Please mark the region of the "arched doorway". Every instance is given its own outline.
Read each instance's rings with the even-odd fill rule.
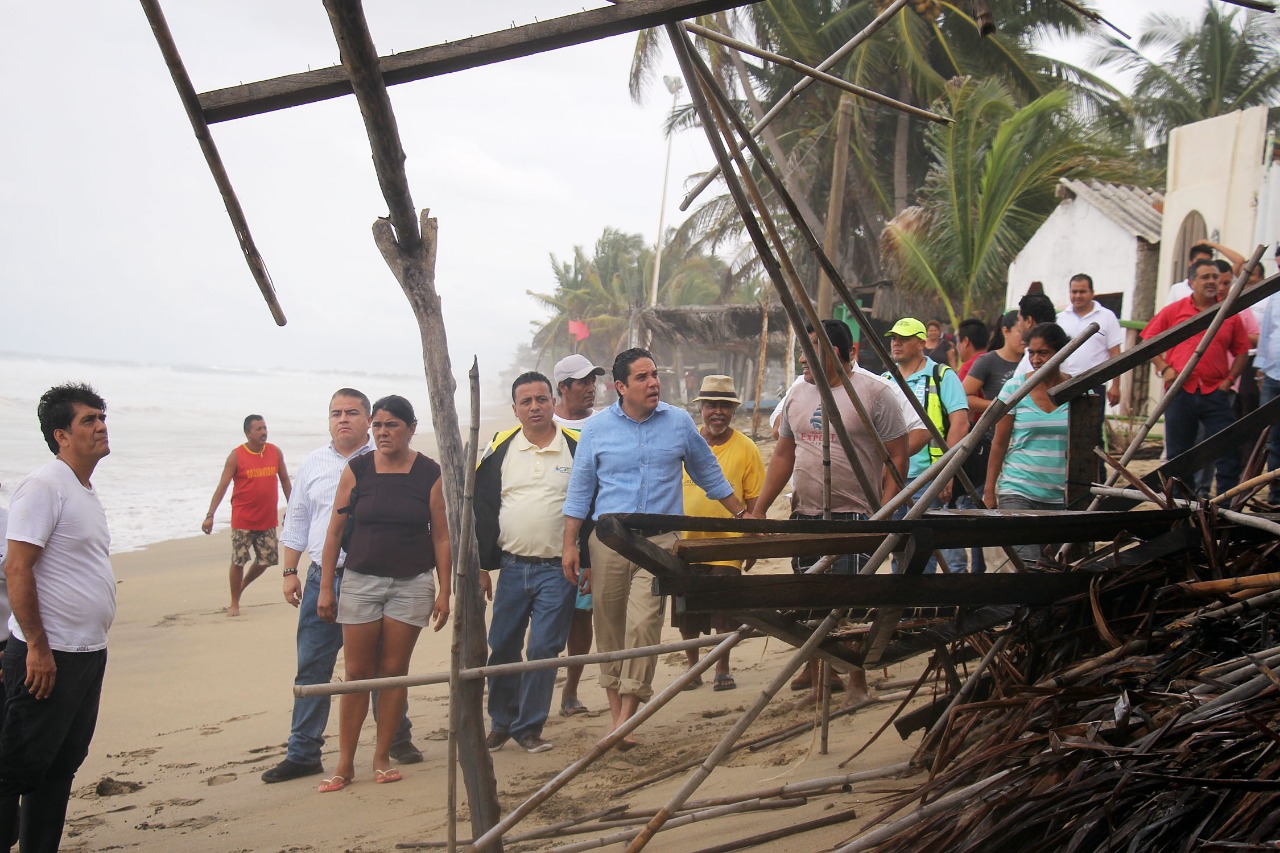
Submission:
[[[1187,214],[1179,228],[1174,246],[1174,253],[1171,266],[1172,274],[1169,284],[1185,280],[1189,263],[1187,255],[1191,247],[1207,240],[1207,228],[1203,217],[1197,210],[1192,210]]]

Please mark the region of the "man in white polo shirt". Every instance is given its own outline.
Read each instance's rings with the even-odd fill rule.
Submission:
[[[477,470],[475,488],[475,516],[481,568],[487,571],[499,570],[489,634],[490,667],[521,660],[522,648],[528,660],[554,658],[564,649],[574,611],[576,586],[565,578],[561,564],[564,535],[563,503],[572,472],[578,433],[555,423],[552,384],[542,373],[528,372],[518,377],[512,385],[513,411],[521,426],[496,434]],[[487,704],[492,726],[486,744],[495,751],[512,738],[527,752],[536,753],[553,748],[541,735],[554,693],[555,669],[490,677]]]
[[[0,838],[8,843],[17,838],[23,851],[57,851],[74,776],[86,756],[94,733],[106,660],[107,633],[116,612],[115,581],[109,558],[110,539],[105,513],[90,480],[97,463],[110,452],[105,421],[105,401],[87,384],[66,384],[49,389],[41,398],[37,410],[41,431],[56,459],[33,472],[19,484],[11,501],[5,571],[13,614],[8,623],[11,637],[2,656],[7,708],[0,734]]]
[[[1066,333],[1069,338],[1075,338],[1089,323],[1098,322],[1099,330],[1066,359],[1062,367],[1062,372],[1070,376],[1077,376],[1120,354],[1124,336],[1123,329],[1114,313],[1094,300],[1093,280],[1088,274],[1078,273],[1071,278],[1069,284],[1070,307],[1057,315],[1057,323]],[[1114,406],[1120,401],[1120,378],[1113,379],[1106,393],[1107,403]]]

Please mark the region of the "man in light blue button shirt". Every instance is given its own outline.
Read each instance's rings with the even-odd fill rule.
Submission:
[[[1280,395],[1280,298],[1274,296],[1267,298],[1259,335],[1254,362],[1261,383],[1260,404],[1264,405]],[[1272,424],[1268,445],[1268,469],[1273,470],[1280,468],[1280,423]],[[1273,480],[1269,492],[1269,504],[1280,504],[1280,481]],[[1280,246],[1276,246],[1276,261],[1280,264]]]
[[[682,466],[711,499],[717,500],[737,518],[747,511],[725,478],[714,455],[687,412],[661,402],[657,366],[650,352],[635,347],[617,355],[612,370],[618,401],[588,421],[582,431],[564,507],[565,522],[563,566],[567,579],[578,585],[580,568],[578,538],[584,519],[608,513],[683,514]],[[656,644],[661,636],[662,600],[651,593],[648,573],[600,542],[593,531],[588,541],[591,567],[580,570],[594,599],[594,626],[598,651],[605,652]],[[615,729],[628,719],[651,694],[656,655],[619,662],[601,663],[601,683],[608,695]],[[660,547],[669,548],[676,539],[673,532],[651,538]],[[635,744],[628,738],[619,748],[628,749]]]

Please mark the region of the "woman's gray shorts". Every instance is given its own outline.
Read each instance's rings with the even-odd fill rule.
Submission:
[[[346,570],[343,576],[338,603],[337,622],[341,624],[364,624],[377,621],[386,616],[401,622],[419,627],[428,627],[434,609],[435,589],[434,576],[429,572],[406,578],[389,578]]]

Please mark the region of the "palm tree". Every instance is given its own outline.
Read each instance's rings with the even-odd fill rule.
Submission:
[[[591,333],[579,349],[600,364],[610,362],[616,352],[625,347],[628,337],[644,323],[651,292],[653,250],[640,234],[628,234],[606,226],[589,258],[581,246],[575,247],[572,261],[561,261],[551,254],[551,265],[557,288],[550,294],[527,291],[552,317],[534,324],[534,344],[541,352],[572,342],[567,325],[574,320],[585,323]],[[709,304],[723,299],[727,278],[725,263],[713,255],[672,238],[665,244],[658,294],[661,305]]]
[[[1055,190],[1060,178],[1085,173],[1104,180],[1133,180],[1136,169],[1132,160],[1106,148],[1086,132],[1071,111],[1071,94],[1066,88],[1057,89],[1021,107],[1003,84],[993,79],[956,78],[947,84],[943,98],[936,106],[953,116],[954,124],[929,128],[924,142],[933,161],[918,206],[909,207],[890,222],[881,238],[886,255],[899,272],[901,283],[938,296],[946,303],[952,325],[995,306],[1002,297],[1008,264],[1056,205]]]
[[[1280,18],[1258,12],[1225,11],[1221,5],[1210,0],[1198,26],[1161,12],[1148,16],[1136,48],[1112,38],[1104,39],[1091,58],[1095,64],[1136,73],[1131,106],[1142,137],[1163,147],[1170,131],[1178,126],[1257,105],[1275,106],[1280,99]],[[1141,51],[1159,52],[1151,59]],[[1278,125],[1273,113],[1271,127]]]

